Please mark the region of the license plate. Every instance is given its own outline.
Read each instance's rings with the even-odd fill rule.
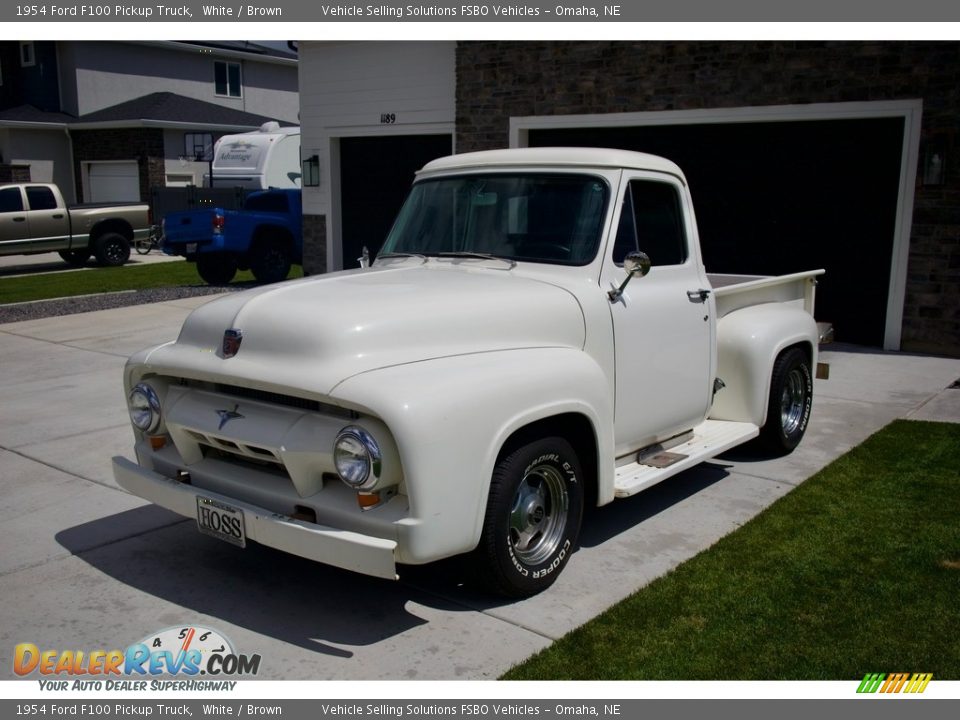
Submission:
[[[197,496],[197,524],[200,532],[225,541],[243,548],[246,543],[244,518],[241,510],[211,499]]]
[[[198,243],[187,243],[185,246],[185,252],[188,254],[195,254],[197,251]]]

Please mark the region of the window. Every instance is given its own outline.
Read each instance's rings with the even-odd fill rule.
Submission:
[[[244,210],[249,211],[271,212],[278,213],[285,213],[289,212],[288,196],[283,193],[264,193],[262,194],[255,194],[247,197],[244,203]]]
[[[4,85],[3,84],[3,78],[2,65],[2,61],[0,61],[0,86]]]
[[[213,157],[213,133],[189,133],[184,133],[184,157],[196,161],[210,161]]]
[[[215,92],[217,96],[238,97],[242,97],[241,74],[241,68],[239,63],[226,62],[222,61],[215,61]]]
[[[20,63],[21,67],[29,67],[34,66],[36,62],[35,57],[34,42],[22,42],[19,44],[20,48]]]
[[[613,259],[616,264],[622,264],[625,256],[629,251],[638,249],[649,256],[654,267],[658,266],[682,264],[687,258],[687,248],[682,209],[677,191],[673,186],[663,182],[632,180],[625,196],[614,246]]]
[[[31,210],[42,210],[55,209],[58,207],[54,194],[50,188],[43,186],[28,186],[26,190],[28,205]]]
[[[491,254],[501,258],[522,261],[585,266],[595,256],[600,240],[609,189],[599,177],[569,174],[523,173],[518,172],[443,178],[423,181],[414,185],[381,252],[381,256],[391,253],[411,253],[440,256],[447,254]]]
[[[21,192],[19,187],[13,187],[0,190],[0,213],[6,213],[19,212],[23,210],[23,205]]]

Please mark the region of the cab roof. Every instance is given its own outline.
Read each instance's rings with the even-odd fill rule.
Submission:
[[[539,147],[535,148],[516,148],[465,153],[439,158],[430,162],[419,171],[417,176],[448,171],[505,167],[551,167],[622,168],[654,171],[673,175],[685,181],[681,169],[671,161],[655,155],[618,149],[574,147]]]

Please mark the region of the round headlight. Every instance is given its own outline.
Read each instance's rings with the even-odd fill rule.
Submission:
[[[130,392],[128,403],[130,418],[135,427],[146,433],[154,432],[159,426],[161,418],[161,410],[159,398],[151,386],[145,383],[139,383]]]
[[[356,489],[369,489],[375,485],[380,476],[382,456],[379,446],[372,436],[363,428],[356,426],[347,426],[339,432],[334,443],[334,462],[337,472],[344,483]]]

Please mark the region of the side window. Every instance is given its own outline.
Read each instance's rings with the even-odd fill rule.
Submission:
[[[636,228],[638,247],[649,256],[654,267],[681,264],[687,259],[687,247],[681,202],[675,186],[665,183],[650,181],[631,181],[631,190]]]
[[[6,213],[19,212],[23,210],[23,205],[21,192],[19,187],[0,189],[0,213]]]
[[[57,204],[56,199],[51,189],[43,186],[27,186],[26,191],[29,208],[32,210],[38,210],[57,209]]]
[[[649,256],[654,267],[681,264],[687,259],[687,248],[681,203],[677,191],[672,185],[656,181],[632,180],[625,196],[613,250],[613,261],[620,266],[628,252],[639,249]]]

